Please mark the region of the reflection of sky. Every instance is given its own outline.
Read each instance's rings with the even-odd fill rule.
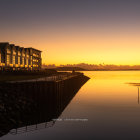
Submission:
[[[16,0],[2,0],[0,6],[0,19],[1,41],[9,41],[18,45],[33,46],[44,51],[43,56],[44,62],[51,63],[76,63],[83,62],[96,63],[100,63],[104,61],[106,63],[125,64],[138,64],[139,62],[138,56],[139,46],[140,30],[139,26],[140,22],[139,18],[140,14],[140,1],[136,0],[79,0],[30,0],[26,1]],[[54,54],[58,56],[58,58],[54,58]],[[63,52],[63,56],[61,55]]]

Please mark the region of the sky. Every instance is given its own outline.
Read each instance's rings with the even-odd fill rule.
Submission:
[[[81,63],[98,64],[105,63],[103,64],[130,65],[136,65],[140,64],[140,0],[23,0],[0,0],[0,42],[9,42],[13,44],[18,45],[22,47],[33,47],[42,50],[42,55],[43,63],[48,64],[54,64],[58,65],[63,64],[74,64]]]

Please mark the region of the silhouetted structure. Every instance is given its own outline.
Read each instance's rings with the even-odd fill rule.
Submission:
[[[139,91],[140,83],[127,83],[130,85],[138,87],[138,105],[139,103]]]
[[[139,86],[138,88],[138,105],[139,103]]]
[[[55,122],[54,119],[57,119],[78,91],[89,78],[81,74],[79,74],[79,75],[61,80],[55,81],[40,81],[25,83],[27,82],[9,83],[1,83],[0,86],[0,99],[1,104],[0,109],[1,107],[0,118],[0,136],[7,134],[10,131],[11,134],[23,133],[29,131],[31,131],[48,127],[52,126]]]
[[[41,51],[33,48],[25,48],[17,46],[13,45],[15,44],[10,44],[7,42],[3,42],[1,43],[0,44],[0,70],[37,70],[41,69]]]

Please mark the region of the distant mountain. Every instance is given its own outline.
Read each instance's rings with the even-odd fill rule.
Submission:
[[[87,70],[79,67],[58,67],[56,68],[55,69],[55,70],[60,71],[74,71],[72,70],[79,71],[83,71]]]
[[[121,70],[119,71],[124,70],[140,70],[140,65],[122,65],[106,64],[102,64],[96,65],[98,64],[91,64],[82,63],[78,64],[69,64],[56,66],[55,64],[47,65],[43,64],[45,65],[42,65],[42,68],[53,69],[65,71],[69,71],[73,70],[82,71],[86,70],[91,71],[117,71]]]

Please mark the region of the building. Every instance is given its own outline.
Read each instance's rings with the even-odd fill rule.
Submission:
[[[14,70],[40,70],[41,68],[41,60],[42,62],[41,55],[41,51],[33,48],[26,48],[18,46],[13,45],[15,44],[10,44],[7,42],[1,42],[0,45],[0,70],[11,70],[9,69]]]

